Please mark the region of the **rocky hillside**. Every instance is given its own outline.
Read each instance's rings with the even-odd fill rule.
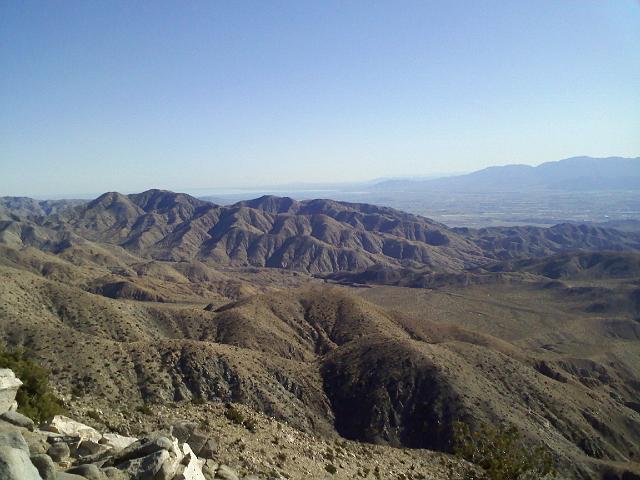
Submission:
[[[310,287],[252,295],[230,302],[221,298],[206,309],[204,303],[168,303],[110,298],[15,267],[0,267],[0,331],[6,344],[25,346],[50,368],[62,394],[108,412],[114,404],[130,410],[146,404],[153,409],[176,402],[237,402],[281,420],[303,432],[328,439],[343,438],[393,446],[450,451],[453,425],[457,419],[474,426],[507,418],[534,439],[552,447],[559,462],[580,478],[590,478],[609,461],[623,461],[638,456],[640,417],[630,406],[637,395],[634,350],[640,336],[636,323],[619,312],[615,323],[594,313],[569,314],[576,306],[561,307],[564,293],[545,298],[545,305],[569,309],[562,314],[570,325],[579,318],[602,343],[613,334],[626,356],[616,357],[615,369],[590,361],[540,353],[495,336],[435,322],[429,316],[415,317],[369,303],[341,288]],[[598,420],[598,412],[606,412],[606,424]]]
[[[537,257],[570,250],[604,250],[627,251],[640,249],[640,238],[637,234],[591,226],[559,225],[549,228],[534,227],[471,229],[452,229],[423,217],[383,207],[326,200],[296,201],[292,199],[268,196],[223,207],[183,194],[157,190],[150,190],[139,194],[123,195],[115,192],[107,193],[92,201],[72,206],[50,205],[24,199],[3,198],[4,220],[0,222],[0,242],[17,247],[30,246],[55,252],[86,241],[120,247],[135,255],[165,261],[200,261],[213,266],[245,266],[283,268],[314,273],[361,270],[377,265],[420,267],[436,272],[454,272],[488,263],[493,259]]]
[[[528,272],[554,279],[577,279],[581,280],[598,279],[629,279],[640,278],[640,254],[636,253],[601,252],[581,252],[579,253],[567,253],[559,254],[548,257],[501,262],[488,268],[494,272]]]
[[[591,225],[580,225],[565,223],[546,228],[529,226],[513,227],[491,227],[479,229],[455,228],[453,230],[481,248],[487,257],[503,260],[542,257],[562,252],[575,251],[640,251],[640,235],[630,232],[623,232]]]
[[[159,191],[149,191],[141,194],[125,196],[115,193],[108,193],[89,203],[50,217],[44,225],[50,228],[63,228],[89,240],[119,245],[136,254],[163,260],[180,261],[196,259],[214,264],[264,266],[316,272],[355,269],[378,263],[418,262],[439,269],[455,269],[476,263],[482,254],[477,247],[441,225],[423,218],[380,207],[320,200],[297,202],[289,198],[266,197],[224,208],[181,194]]]
[[[401,474],[407,478],[425,478],[444,479],[459,478],[478,469],[465,462],[443,454],[418,450],[408,451],[344,441],[328,442],[302,433],[239,405],[186,405],[179,409],[163,407],[120,416],[94,409],[80,409],[75,412],[95,425],[98,429],[63,415],[58,415],[38,426],[29,418],[15,411],[14,397],[21,382],[13,376],[11,370],[0,370],[0,477],[4,480],[139,480],[146,479],[169,480],[255,480],[328,477],[338,479],[374,477],[379,479]],[[135,423],[138,434],[134,437],[110,431],[104,423],[109,423],[111,429],[130,430]]]
[[[83,200],[37,200],[26,197],[0,197],[0,220],[19,219],[36,219],[60,212],[73,206],[85,203]]]

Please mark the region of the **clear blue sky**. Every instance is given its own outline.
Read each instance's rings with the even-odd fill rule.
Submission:
[[[535,164],[576,155],[635,156],[640,154],[640,2],[631,0],[301,1],[55,1],[0,0],[0,195],[43,195],[142,190],[150,187],[181,189],[369,179],[373,177],[467,171],[494,164],[517,163]]]

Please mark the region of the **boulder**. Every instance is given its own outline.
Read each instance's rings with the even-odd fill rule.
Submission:
[[[65,473],[69,473],[79,475],[89,480],[106,480],[106,476],[96,465],[92,464],[83,464],[85,465],[80,465],[67,469]]]
[[[130,476],[125,472],[114,467],[108,467],[102,470],[108,480],[130,480]]]
[[[66,443],[62,442],[58,442],[51,445],[47,451],[47,454],[51,457],[54,462],[60,462],[70,457],[70,448]]]
[[[69,473],[65,472],[58,472],[56,475],[56,480],[86,480],[85,478],[79,475]]]
[[[175,423],[171,428],[172,435],[176,437],[180,443],[188,443],[192,450],[198,457],[213,458],[217,452],[217,442],[207,434],[201,431],[196,423],[183,420]]]
[[[207,480],[202,471],[202,468],[205,461],[199,460],[188,444],[184,443],[183,448],[184,457],[182,463],[184,468],[180,474],[175,480]]]
[[[90,440],[97,443],[103,437],[98,431],[93,428],[62,415],[56,415],[48,426],[49,430],[66,436],[74,437],[78,437],[82,440]]]
[[[139,439],[133,437],[123,436],[118,434],[112,433],[105,433],[100,440],[99,443],[112,448],[115,450],[120,450],[124,449]]]
[[[200,449],[197,453],[200,458],[210,459],[214,459],[216,457],[218,450],[218,443],[213,439],[209,437],[205,443]]]
[[[196,429],[198,425],[196,423],[184,420],[181,420],[172,425],[171,430],[171,434],[181,443],[188,442],[189,438]]]
[[[0,415],[0,418],[14,425],[25,428],[31,431],[35,430],[35,425],[33,421],[28,417],[16,411],[9,410]]]
[[[201,455],[200,452],[203,448],[209,439],[208,435],[198,431],[193,431],[189,437],[184,443],[188,443],[189,446],[194,453],[199,456]]]
[[[203,474],[204,474],[206,479],[209,480],[213,479],[219,467],[219,464],[212,460],[208,458],[202,468]]]
[[[8,431],[6,432],[0,432],[0,446],[13,448],[21,450],[29,454],[29,447],[21,433],[18,431]]]
[[[71,436],[63,435],[51,432],[48,432],[47,441],[49,444],[53,444],[61,442],[68,444],[78,444],[81,442],[81,438],[78,436]]]
[[[107,466],[113,466],[111,457],[112,451],[111,449],[105,449],[104,451],[91,455],[80,457],[77,458],[77,464],[95,464],[100,467]]]
[[[123,450],[114,455],[113,461],[116,465],[125,461],[136,458],[143,457],[158,451],[163,450],[167,451],[172,449],[173,445],[172,441],[167,438],[162,436],[152,438],[147,437],[142,438],[131,444]]]
[[[14,448],[7,446],[0,446],[0,479],[5,480],[43,480],[35,466],[31,463],[28,452],[22,449]]]
[[[37,454],[31,456],[31,463],[35,466],[43,480],[56,480],[56,469],[53,460],[48,455],[44,454]]]
[[[214,478],[218,479],[227,480],[239,480],[239,476],[233,469],[226,465],[221,464],[218,469]]]
[[[139,458],[134,458],[117,465],[117,468],[127,473],[132,480],[155,480],[159,477],[157,475],[162,468],[164,463],[170,459],[170,453],[166,450],[163,449]]]
[[[33,432],[29,431],[22,432],[23,437],[27,444],[31,455],[45,454],[48,449],[50,445],[47,441],[47,436],[37,430]]]
[[[180,463],[176,461],[175,457],[171,457],[171,453],[169,459],[165,461],[162,465],[160,469],[156,474],[155,480],[174,480],[180,471],[181,472],[184,468]]]
[[[75,455],[79,457],[83,457],[92,456],[111,450],[111,448],[105,445],[91,441],[92,440],[87,440],[81,442],[78,446],[75,451]]]
[[[14,403],[17,392],[22,383],[15,375],[13,371],[9,369],[0,369],[0,414],[10,411]]]
[[[171,480],[184,470],[182,463],[184,456],[180,447],[177,439],[173,438],[172,446],[169,452],[169,457],[163,464],[157,475],[158,480]]]

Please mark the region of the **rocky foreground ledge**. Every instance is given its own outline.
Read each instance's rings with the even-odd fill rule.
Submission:
[[[228,466],[215,462],[216,442],[198,430],[197,425],[186,421],[178,422],[170,427],[168,432],[159,432],[139,438],[125,436],[113,433],[101,433],[89,426],[60,415],[54,417],[51,422],[37,428],[32,420],[16,411],[15,397],[21,383],[11,370],[0,369],[0,480],[11,480],[206,480],[210,479],[239,480],[238,474]],[[254,476],[246,476],[245,480],[259,478]]]

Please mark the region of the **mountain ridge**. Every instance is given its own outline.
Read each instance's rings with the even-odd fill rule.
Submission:
[[[640,234],[589,225],[559,224],[549,228],[527,227],[452,228],[424,217],[381,206],[322,199],[298,201],[287,197],[265,196],[227,206],[220,206],[185,194],[155,189],[135,194],[124,195],[116,192],[108,192],[86,203],[71,206],[46,216],[30,215],[0,221],[0,236],[6,242],[52,249],[68,247],[71,243],[86,241],[117,245],[136,255],[163,261],[200,261],[214,265],[284,268],[314,273],[361,270],[377,265],[427,268],[435,272],[451,273],[483,265],[497,259],[533,257],[573,250],[604,250],[631,251],[640,249]]]
[[[140,194],[124,195],[114,192],[105,193],[96,199],[44,218],[37,227],[67,230],[87,240],[117,244],[133,252],[162,260],[202,260],[219,264],[264,266],[299,269],[312,272],[359,268],[376,263],[419,262],[429,264],[438,269],[462,268],[475,262],[482,254],[476,246],[440,224],[425,218],[384,207],[327,200],[296,201],[288,198],[268,196],[223,207],[186,195],[165,191],[151,190]]]
[[[422,190],[480,192],[505,191],[520,192],[524,190],[552,190],[577,191],[600,190],[640,190],[640,157],[633,158],[617,157],[598,158],[582,156],[547,162],[536,166],[513,164],[501,166],[492,166],[466,174],[427,180],[394,180],[379,183],[373,187],[377,191],[418,191]]]

